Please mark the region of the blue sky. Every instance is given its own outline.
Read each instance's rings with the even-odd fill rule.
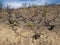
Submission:
[[[60,0],[0,0],[0,3],[1,1],[3,5],[6,6],[7,4],[11,6],[12,7],[16,8],[21,7],[23,3],[25,3],[29,4],[29,2],[32,6],[32,4],[43,5],[46,3],[46,2],[50,4],[51,3],[60,3]]]

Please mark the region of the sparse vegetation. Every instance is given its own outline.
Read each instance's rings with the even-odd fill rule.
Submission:
[[[35,45],[36,42],[36,45],[56,45],[56,43],[58,45],[58,42],[60,42],[60,40],[58,40],[56,39],[60,38],[59,36],[58,38],[59,35],[54,32],[56,30],[57,30],[56,33],[58,31],[60,35],[60,26],[59,27],[59,31],[58,28],[56,26],[57,24],[57,26],[60,25],[60,17],[59,18],[60,14],[60,11],[59,13],[60,10],[58,12],[58,7],[60,9],[60,6],[56,6],[55,4],[56,8],[55,7],[53,8],[54,7],[50,5],[49,7],[49,5],[45,6],[47,5],[43,6],[35,6],[37,5],[29,7],[25,7],[26,5],[27,4],[23,4],[24,8],[14,9],[14,10],[9,8],[8,5],[6,10],[5,8],[5,11],[0,12],[0,13],[4,13],[3,12],[5,13],[1,15],[5,15],[0,17],[4,17],[6,14],[6,17],[5,18],[1,18],[1,20],[5,19],[7,19],[3,21],[5,22],[1,21],[4,23],[1,23],[0,28],[2,28],[0,31],[1,34],[0,37],[1,38],[0,41],[2,40],[2,44],[3,43],[7,45],[28,45],[29,42],[29,45],[32,45],[31,43],[35,43],[33,45]],[[27,27],[25,30],[24,26]],[[7,21],[8,23],[10,25],[7,25]],[[55,29],[53,28],[57,28],[58,29],[53,30]],[[8,39],[6,42],[5,40],[8,38]],[[58,19],[58,21],[55,20]],[[32,42],[33,39],[34,42]],[[55,41],[57,40],[57,43]],[[50,31],[48,31],[49,29]],[[51,31],[52,29],[53,31]]]
[[[30,21],[26,24],[30,27],[33,28],[34,27],[34,23],[31,21]]]
[[[44,9],[42,13],[42,17],[46,17],[46,12],[47,14],[46,10],[48,9]]]

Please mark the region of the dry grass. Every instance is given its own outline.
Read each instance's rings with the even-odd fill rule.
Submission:
[[[43,18],[42,15],[42,14],[44,10],[46,7],[42,6],[41,7],[39,6],[37,7],[24,8],[12,10],[11,13],[9,13],[5,10],[1,12],[0,13],[0,18],[1,16],[0,23],[0,45],[60,45],[60,6],[48,6],[48,8],[47,8],[45,13],[47,14],[44,14]],[[48,30],[47,27],[49,26],[45,26],[45,21],[48,21],[51,20],[53,21],[48,22],[50,23],[48,24],[55,25],[53,29],[54,30]],[[11,19],[12,18],[14,22],[15,23],[10,24],[12,23],[9,23],[8,16],[9,15],[13,16],[9,19]],[[40,37],[36,39],[34,37],[33,39],[33,34],[34,36],[37,32],[40,36]],[[55,20],[52,20],[54,17],[56,17],[56,19]],[[57,12],[59,12],[57,18],[56,16],[57,14]],[[28,28],[27,26],[28,24],[29,26]],[[30,27],[34,27],[32,29]]]

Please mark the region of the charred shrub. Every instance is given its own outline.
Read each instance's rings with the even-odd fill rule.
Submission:
[[[32,38],[36,39],[35,40],[39,39],[40,35],[37,33],[35,33]]]

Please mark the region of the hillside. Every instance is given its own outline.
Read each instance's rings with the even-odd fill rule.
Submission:
[[[52,6],[51,5],[49,6],[37,6],[27,7],[16,9],[4,9],[0,10],[0,45],[60,45],[60,5],[56,5]]]

